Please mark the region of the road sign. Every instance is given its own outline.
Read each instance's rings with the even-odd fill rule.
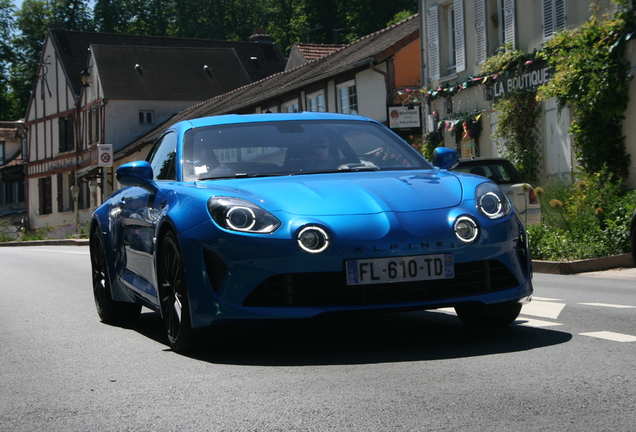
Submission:
[[[98,166],[113,166],[113,148],[112,144],[98,144]]]

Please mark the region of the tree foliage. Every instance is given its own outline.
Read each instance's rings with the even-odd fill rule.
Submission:
[[[0,78],[0,114],[2,119],[18,119],[24,115],[39,63],[48,25],[58,21],[67,30],[108,32],[113,33],[243,41],[248,39],[256,28],[262,28],[270,34],[284,53],[288,53],[295,42],[328,43],[347,43],[383,28],[399,19],[417,12],[417,0],[395,0],[391,2],[373,3],[363,0],[93,0],[24,0],[18,11],[10,0],[0,0],[0,67],[2,74]]]

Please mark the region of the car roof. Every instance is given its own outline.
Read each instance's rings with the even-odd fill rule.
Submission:
[[[189,124],[190,127],[199,127],[219,125],[247,123],[261,122],[282,121],[315,120],[342,120],[355,121],[376,122],[368,118],[362,116],[332,113],[304,112],[298,113],[276,113],[254,114],[232,114],[206,117],[183,121],[182,124]]]

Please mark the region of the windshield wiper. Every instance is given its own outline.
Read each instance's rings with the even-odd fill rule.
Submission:
[[[237,173],[233,175],[212,176],[202,177],[197,180],[198,181],[217,180],[228,179],[249,178],[265,177],[282,176],[290,174],[274,173],[259,173],[253,174],[241,173]]]
[[[381,169],[378,166],[368,163],[349,163],[338,166],[338,171],[376,171]]]

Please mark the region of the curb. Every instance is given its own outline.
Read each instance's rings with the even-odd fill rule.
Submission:
[[[13,242],[0,242],[0,247],[27,246],[89,246],[89,239],[58,239],[56,240],[44,240]]]
[[[634,263],[631,252],[607,257],[566,262],[560,262],[533,260],[533,272],[538,273],[556,274],[565,275],[614,269],[619,268],[629,268],[634,267]]]

